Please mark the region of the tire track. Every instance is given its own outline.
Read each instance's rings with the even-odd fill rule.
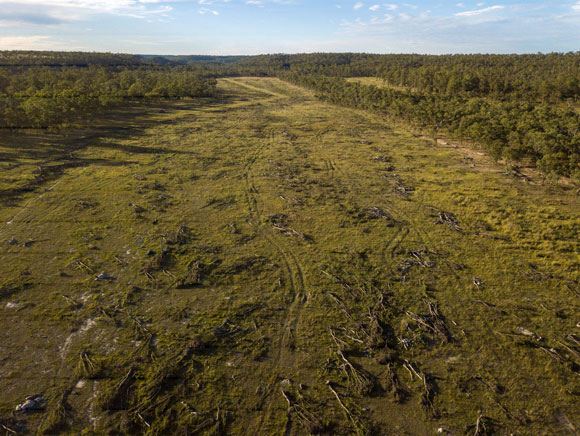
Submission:
[[[265,412],[261,414],[255,425],[254,434],[262,434],[264,427],[271,417],[274,409],[275,400],[273,396],[277,393],[277,386],[280,377],[287,378],[285,373],[292,368],[292,351],[296,330],[299,328],[303,309],[309,298],[307,291],[307,283],[303,268],[294,252],[285,243],[280,235],[276,233],[268,226],[263,226],[261,233],[268,243],[278,254],[284,268],[290,292],[290,300],[287,305],[281,325],[282,329],[273,354],[273,365],[279,376],[273,378],[267,391],[271,393]],[[255,185],[253,171],[256,164],[262,157],[264,150],[268,147],[272,148],[275,144],[275,137],[273,133],[258,145],[243,168],[248,208],[254,226],[262,226],[262,221],[263,209],[260,205],[259,192]],[[291,423],[289,420],[284,433],[290,434],[292,430]]]
[[[317,144],[318,151],[328,170],[331,174],[331,178],[334,178],[336,174],[340,176],[344,176],[344,173],[342,169],[332,157],[325,149],[323,145],[323,136],[332,131],[330,128],[327,128],[315,133],[313,142]]]

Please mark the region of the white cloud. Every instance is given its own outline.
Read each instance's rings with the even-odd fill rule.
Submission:
[[[368,9],[374,12],[378,11],[380,9],[380,5],[375,5],[377,4],[373,5]]]
[[[580,2],[579,0],[576,4],[572,5],[572,9],[580,11]]]
[[[0,4],[12,4],[16,3],[23,6],[27,5],[30,6],[59,7],[81,9],[102,12],[111,12],[129,9],[144,10],[148,4],[157,4],[167,2],[167,0],[19,0],[16,2],[13,0],[0,0]]]
[[[457,16],[475,16],[483,14],[489,12],[497,10],[503,9],[506,7],[499,5],[494,6],[488,7],[483,9],[461,12],[454,14]]]
[[[394,11],[398,9],[400,7],[396,4],[384,4],[384,5],[387,10]]]
[[[65,43],[53,40],[50,36],[38,35],[36,36],[22,36],[0,37],[0,50],[86,50],[86,47],[71,45],[70,41]]]
[[[0,0],[0,22],[5,25],[12,23],[36,24],[43,25],[56,24],[68,21],[76,21],[84,19],[91,15],[100,14],[110,14],[126,16],[137,18],[146,18],[157,15],[164,16],[174,8],[166,4],[170,0]]]
[[[219,15],[219,12],[215,10],[207,8],[202,8],[199,10],[199,14],[203,14],[201,15],[207,14],[211,14],[217,16]]]
[[[357,2],[353,7],[354,10],[358,10],[364,6],[365,5],[361,2]]]

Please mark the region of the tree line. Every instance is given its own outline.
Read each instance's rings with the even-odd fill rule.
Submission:
[[[580,52],[525,55],[495,55],[485,54],[463,55],[378,55],[350,53],[336,54],[322,53],[299,55],[283,55],[261,56],[241,60],[241,65],[246,64],[253,65],[267,72],[281,71],[337,77],[377,77],[385,79],[389,84],[401,87],[407,87],[412,90],[440,95],[463,96],[482,96],[503,99],[557,101],[580,98]]]
[[[500,101],[477,97],[438,96],[431,94],[402,92],[398,90],[348,82],[342,78],[285,73],[279,75],[283,79],[315,91],[318,98],[332,103],[369,110],[396,117],[421,128],[430,130],[434,135],[445,133],[460,139],[468,139],[482,144],[488,153],[497,159],[505,159],[513,163],[525,162],[536,166],[547,174],[580,177],[580,116],[577,111],[565,106],[545,104],[534,104],[524,101]]]
[[[369,110],[397,118],[429,131],[479,143],[495,158],[535,166],[547,174],[580,177],[580,52],[527,55],[446,55],[442,56],[410,55],[333,54],[323,53],[296,55],[259,56],[243,60],[235,66],[221,69],[226,74],[247,74],[275,76],[315,91],[320,99],[337,104]],[[347,77],[376,77],[384,80],[385,86],[381,87],[346,81]]]
[[[217,95],[216,77],[244,75],[277,77],[314,90],[320,99],[336,104],[365,109],[399,119],[438,135],[443,134],[479,143],[495,158],[536,166],[547,174],[580,177],[580,52],[525,55],[379,55],[359,53],[323,53],[288,55],[234,56],[140,56],[103,53],[86,53],[16,52],[0,52],[0,127],[8,128],[60,126],[114,106],[153,99],[198,98]],[[350,77],[374,77],[382,79],[385,86],[373,86],[344,80]]]
[[[216,81],[214,77],[209,77],[200,68],[186,67],[168,67],[142,64],[137,57],[100,54],[82,54],[88,58],[89,63],[80,66],[60,65],[66,61],[81,61],[76,53],[68,55],[62,52],[52,57],[34,52],[32,57],[23,56],[22,52],[12,53],[13,57],[3,56],[11,59],[12,65],[0,67],[0,128],[42,128],[63,126],[72,122],[89,118],[96,113],[115,106],[153,100],[210,97],[216,95]],[[45,65],[41,66],[35,63],[44,58]],[[117,62],[132,59],[131,63],[121,63]]]

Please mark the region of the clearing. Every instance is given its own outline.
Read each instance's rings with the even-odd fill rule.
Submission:
[[[575,435],[580,427],[580,323],[580,211],[578,194],[568,187],[533,184],[479,161],[389,125],[376,115],[321,103],[299,88],[268,78],[232,78],[219,80],[220,99],[182,102],[119,111],[113,118],[96,121],[93,129],[59,134],[22,133],[0,137],[0,428],[8,433],[193,435],[332,434],[428,435],[437,433],[462,434]],[[29,395],[40,394],[39,411],[13,413],[15,407]]]

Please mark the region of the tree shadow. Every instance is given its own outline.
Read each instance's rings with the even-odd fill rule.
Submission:
[[[16,187],[0,191],[0,202],[6,205],[19,201],[23,194],[41,190],[47,183],[53,182],[62,176],[66,170],[94,165],[107,166],[121,166],[138,163],[134,161],[102,158],[81,158],[74,154],[91,148],[115,150],[131,155],[149,154],[154,155],[164,154],[191,155],[195,152],[168,147],[129,145],[121,143],[129,139],[136,140],[147,135],[148,129],[161,125],[175,124],[189,117],[192,111],[206,111],[210,108],[218,108],[234,99],[233,95],[220,97],[191,100],[149,102],[145,104],[135,104],[120,108],[116,108],[95,116],[94,120],[83,120],[74,128],[62,129],[6,130],[0,131],[0,164],[6,164],[2,170],[7,171],[26,164],[38,165],[34,178]],[[171,119],[163,119],[163,114],[172,113]],[[183,117],[179,117],[179,112],[183,112]]]

